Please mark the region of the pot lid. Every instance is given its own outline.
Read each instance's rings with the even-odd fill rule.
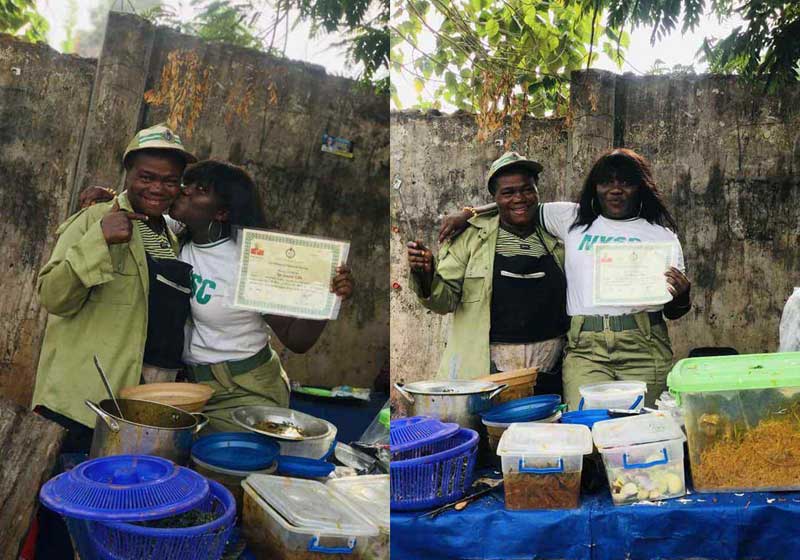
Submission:
[[[343,498],[324,484],[318,481],[269,475],[249,475],[245,482],[253,491],[290,524],[295,527],[345,533],[351,535],[376,535],[379,531]]]
[[[40,501],[50,509],[67,517],[97,521],[120,521],[127,522],[153,520],[171,516],[193,509],[209,496],[209,484],[205,478],[191,470],[178,466],[165,458],[143,455],[119,455],[89,460],[48,481],[40,490]]]
[[[357,509],[374,524],[380,528],[388,530],[390,526],[390,475],[366,475],[334,479],[325,484],[345,496],[350,502]]]
[[[257,433],[223,432],[202,437],[195,442],[191,450],[192,457],[212,466],[237,471],[255,471],[265,469],[272,465],[279,452],[279,445],[273,440],[266,436]]]
[[[402,389],[410,393],[419,394],[442,395],[454,395],[475,394],[493,391],[501,386],[490,382],[473,380],[429,380],[410,383],[402,386]]]

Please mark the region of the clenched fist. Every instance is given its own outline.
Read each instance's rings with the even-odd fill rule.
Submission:
[[[149,220],[147,215],[120,210],[119,203],[115,200],[114,204],[110,211],[101,219],[101,228],[105,239],[108,245],[126,243],[131,240],[132,232],[132,220]]]

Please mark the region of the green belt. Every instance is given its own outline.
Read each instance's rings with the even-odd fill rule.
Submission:
[[[616,332],[627,330],[637,329],[637,325],[635,319],[635,315],[627,314],[616,316],[584,316],[584,321],[580,331],[602,331],[606,329]],[[649,321],[652,326],[660,323],[664,323],[664,319],[661,312],[648,312]]]
[[[272,357],[273,351],[269,344],[252,356],[248,358],[241,360],[223,362],[227,367],[231,375],[234,376],[248,372],[260,366],[269,361]],[[211,365],[202,364],[200,365],[192,365],[190,368],[196,382],[209,381],[214,381],[215,378],[213,374]]]

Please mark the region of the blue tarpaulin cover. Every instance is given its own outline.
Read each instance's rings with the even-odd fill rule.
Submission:
[[[698,558],[720,560],[749,559],[800,559],[800,493],[689,494],[683,498],[623,506],[613,506],[608,491],[582,497],[581,508],[571,510],[506,511],[503,504],[503,490],[499,489],[479,499],[461,512],[446,511],[434,519],[415,519],[421,512],[391,513],[391,560],[461,559],[524,560],[542,559],[641,560]]]

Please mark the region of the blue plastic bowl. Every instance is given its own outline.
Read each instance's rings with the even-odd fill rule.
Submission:
[[[237,432],[223,432],[202,437],[196,441],[191,450],[191,455],[207,465],[235,471],[256,471],[266,469],[272,465],[279,453],[279,444],[270,438],[261,434]]]
[[[589,409],[585,410],[575,411],[564,413],[561,418],[561,423],[585,425],[591,429],[593,425],[597,422],[611,419],[608,410],[602,409]]]
[[[553,415],[557,410],[561,402],[561,397],[557,395],[544,394],[515,400],[502,404],[487,411],[482,414],[483,419],[490,422],[506,423],[536,421]]]

